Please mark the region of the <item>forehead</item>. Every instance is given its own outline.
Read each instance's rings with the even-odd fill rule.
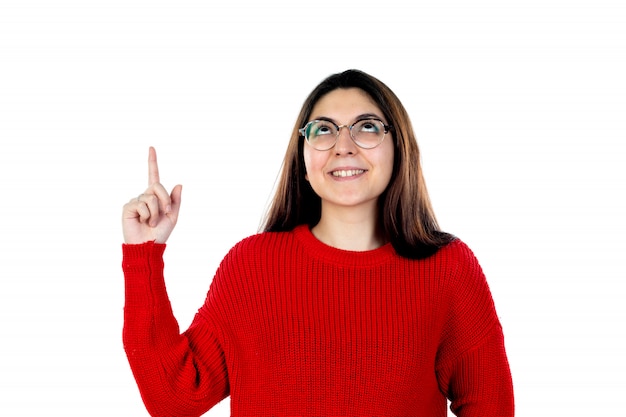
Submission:
[[[346,121],[343,119],[350,119],[359,115],[369,113],[377,114],[382,117],[382,113],[380,109],[369,95],[364,91],[358,88],[349,88],[345,89],[341,88],[332,91],[321,97],[314,106],[311,113],[312,118],[327,117],[340,121]]]

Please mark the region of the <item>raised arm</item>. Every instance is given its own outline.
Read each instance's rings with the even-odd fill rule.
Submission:
[[[225,359],[221,346],[220,330],[208,316],[198,315],[189,329],[181,335],[178,323],[174,316],[165,286],[163,256],[165,244],[177,221],[180,205],[182,187],[177,184],[169,195],[160,182],[155,149],[149,148],[149,183],[146,191],[123,206],[123,225],[124,239],[122,264],[125,281],[125,296],[123,341],[128,360],[147,410],[154,416],[198,416],[229,394],[228,382]]]

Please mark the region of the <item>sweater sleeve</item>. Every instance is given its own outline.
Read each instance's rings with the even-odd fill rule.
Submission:
[[[514,401],[512,381],[509,365],[505,350],[503,333],[489,288],[482,270],[472,252],[464,244],[459,243],[459,257],[451,288],[451,300],[448,310],[447,321],[440,345],[436,368],[440,389],[451,400],[451,409],[455,415],[462,417],[477,417],[481,416],[510,417],[514,416]]]
[[[123,260],[122,265],[125,278],[125,296],[123,342],[128,360],[147,410],[153,416],[199,416],[228,395],[229,388],[224,354],[220,343],[219,330],[206,315],[197,315],[189,329],[181,334],[168,297],[163,276],[163,255],[166,245],[149,242],[139,245],[123,245]]]

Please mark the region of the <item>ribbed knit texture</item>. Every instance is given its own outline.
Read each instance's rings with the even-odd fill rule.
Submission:
[[[513,390],[501,329],[488,286],[475,256],[461,240],[454,241],[425,260],[411,260],[398,256],[390,244],[365,253],[334,249],[318,241],[304,225],[291,232],[257,234],[240,242],[226,255],[214,278],[205,302],[188,330],[182,334],[172,313],[163,278],[163,244],[123,245],[126,292],[124,346],[146,407],[153,416],[199,416],[230,394],[232,416],[405,416],[446,417],[446,397],[451,398],[454,414],[466,417],[513,416]]]

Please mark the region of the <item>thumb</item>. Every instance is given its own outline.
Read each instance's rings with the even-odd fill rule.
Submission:
[[[180,209],[181,201],[182,189],[182,185],[178,184],[173,188],[171,193],[170,195],[171,203],[171,207],[170,214],[174,216],[174,218],[177,218]]]

